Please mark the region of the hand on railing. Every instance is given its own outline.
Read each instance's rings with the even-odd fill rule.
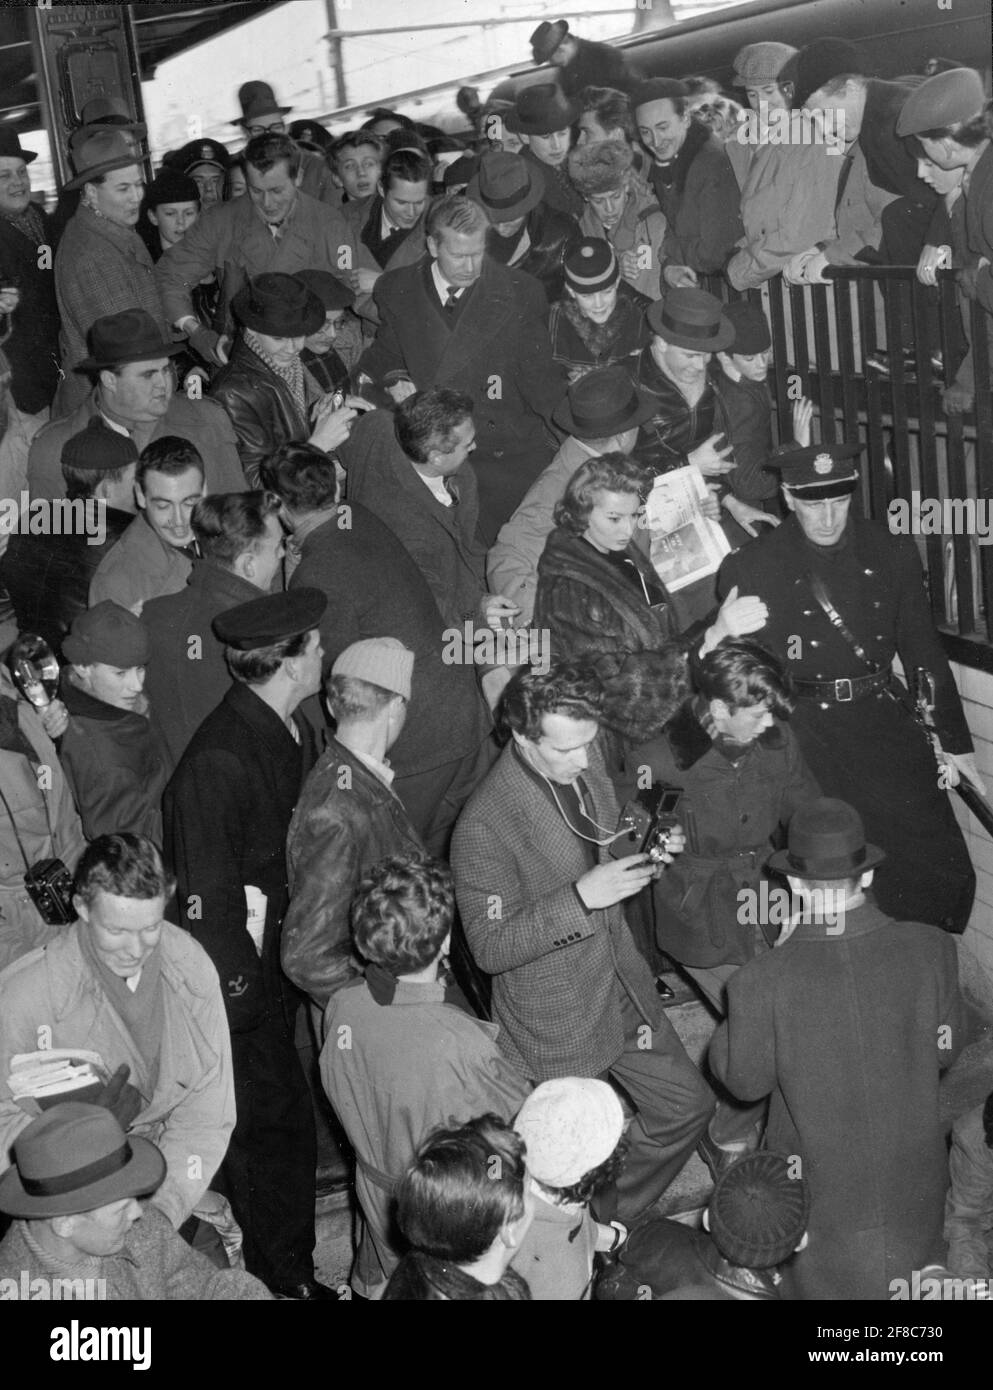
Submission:
[[[783,278],[787,284],[798,284],[829,283],[823,274],[828,264],[826,254],[815,247],[795,255],[788,261],[783,270]]]
[[[951,247],[946,245],[939,246],[925,245],[919,259],[916,272],[918,280],[923,284],[932,285],[937,284],[937,271],[951,268]]]
[[[947,771],[949,787],[957,787],[963,777],[981,795],[985,795],[986,787],[977,767],[974,753],[954,754],[942,750],[939,756],[939,761],[944,764]]]

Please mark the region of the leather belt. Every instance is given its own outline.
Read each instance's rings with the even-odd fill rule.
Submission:
[[[859,701],[887,688],[891,679],[891,670],[889,666],[876,673],[825,681],[807,681],[794,678],[793,684],[797,694],[801,697],[831,703],[845,704]]]

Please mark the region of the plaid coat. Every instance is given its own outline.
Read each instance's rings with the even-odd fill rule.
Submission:
[[[500,1025],[502,1049],[526,1076],[538,1082],[557,1076],[598,1076],[619,1060],[624,1046],[620,998],[625,990],[648,1027],[658,1026],[662,1011],[648,967],[634,943],[620,906],[588,912],[573,888],[588,867],[585,849],[557,812],[545,787],[510,745],[470,799],[457,824],[450,852],[459,909],[471,951],[480,967],[493,976],[493,1016]],[[612,830],[619,818],[617,803],[599,751],[593,746],[585,780],[594,804],[596,822]]]
[[[54,260],[55,291],[62,323],[61,358],[67,375],[60,392],[61,415],[67,413],[88,395],[90,386],[85,376],[72,374],[72,369],[88,356],[87,333],[97,318],[140,307],[150,314],[167,341],[173,337],[155,281],[153,263],[145,244],[133,229],[120,227],[81,204],[67,225]]]

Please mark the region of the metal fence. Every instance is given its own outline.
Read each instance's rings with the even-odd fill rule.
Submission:
[[[891,502],[906,500],[926,572],[932,612],[952,659],[993,672],[993,545],[993,456],[993,397],[990,367],[991,319],[976,302],[961,298],[953,272],[940,272],[936,287],[921,285],[912,267],[830,268],[830,284],[791,288],[779,278],[747,296],[762,304],[771,324],[774,358],[773,392],[780,440],[792,438],[792,404],[801,393],[815,404],[815,441],[859,440],[864,446],[861,501],[865,515],[886,523]],[[951,386],[964,356],[971,353],[975,403],[966,414],[945,409],[942,390]],[[723,299],[740,297],[723,281],[712,276],[706,287]],[[954,522],[949,534],[935,527]]]

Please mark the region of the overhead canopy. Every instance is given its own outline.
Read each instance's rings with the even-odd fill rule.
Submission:
[[[178,4],[133,4],[143,81],[151,79],[159,63],[273,8],[272,0],[258,0],[254,3],[207,3],[203,0],[178,0]],[[0,121],[20,134],[26,134],[42,127],[31,40],[31,18],[34,7],[17,5],[0,9]]]

